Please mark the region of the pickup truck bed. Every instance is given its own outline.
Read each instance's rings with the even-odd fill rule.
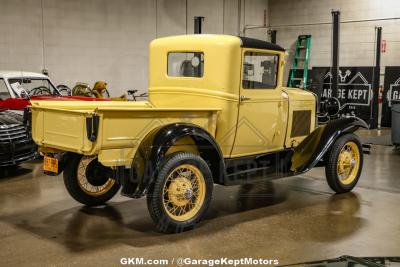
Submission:
[[[61,102],[53,101],[32,101],[31,109],[33,122],[32,131],[35,142],[44,149],[48,147],[59,150],[73,152],[85,155],[99,155],[101,161],[101,153],[123,153],[124,157],[118,157],[112,162],[101,162],[107,166],[114,166],[129,165],[138,145],[144,137],[154,129],[163,125],[179,122],[185,122],[197,125],[207,130],[211,135],[215,136],[217,114],[220,109],[206,108],[156,108],[146,101],[140,102],[108,102],[78,103],[74,101],[65,101]]]

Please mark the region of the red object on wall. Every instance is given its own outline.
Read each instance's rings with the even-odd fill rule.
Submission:
[[[382,40],[381,45],[381,53],[386,53],[387,45],[387,44],[386,40]]]

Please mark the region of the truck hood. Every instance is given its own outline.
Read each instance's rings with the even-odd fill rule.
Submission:
[[[316,98],[314,94],[308,91],[302,89],[294,88],[290,88],[287,87],[283,88],[283,90],[288,96],[290,101],[316,101]]]

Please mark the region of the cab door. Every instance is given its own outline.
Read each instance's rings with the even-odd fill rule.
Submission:
[[[283,60],[278,52],[254,49],[243,49],[242,56],[242,63],[239,110],[235,140],[231,156],[234,157],[252,155],[281,150],[284,146],[288,106],[288,98],[287,94],[283,92],[281,87],[282,81],[282,75],[279,71],[283,65]]]

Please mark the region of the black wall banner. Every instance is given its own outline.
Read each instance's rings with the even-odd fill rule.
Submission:
[[[340,102],[342,107],[341,114],[343,116],[355,116],[364,120],[367,124],[371,125],[371,117],[377,121],[377,116],[371,116],[371,105],[373,97],[373,92],[372,90],[374,67],[340,67],[338,75],[339,77],[338,91],[336,93],[332,88],[332,75],[329,67],[314,67],[311,73],[314,86],[312,86],[313,90],[318,96],[320,98],[327,98],[336,97]],[[322,86],[315,86],[315,84],[322,84]]]
[[[396,103],[400,103],[400,66],[389,66],[385,68],[385,73],[384,88],[382,108],[382,113],[381,126],[386,127],[391,127],[391,109],[392,105]]]

